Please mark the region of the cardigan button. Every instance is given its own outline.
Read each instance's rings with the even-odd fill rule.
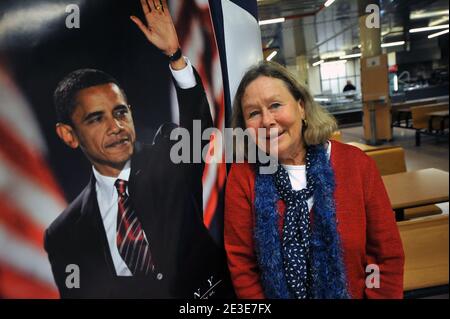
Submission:
[[[158,281],[159,280],[162,280],[163,278],[163,274],[162,273],[158,273],[156,277]]]

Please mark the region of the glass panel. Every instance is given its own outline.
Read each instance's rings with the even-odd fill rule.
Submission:
[[[331,93],[330,88],[330,82],[328,80],[324,80],[323,82],[322,80],[322,93],[325,94]]]
[[[331,83],[330,82],[331,88],[331,90],[333,94],[337,94],[340,93],[339,88],[339,84],[337,79],[334,79],[330,81]]]

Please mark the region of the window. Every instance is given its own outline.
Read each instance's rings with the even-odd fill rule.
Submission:
[[[346,84],[347,80],[351,81],[358,91],[360,91],[360,62],[358,58],[353,60],[346,60],[348,61],[341,60],[333,62],[324,63],[320,65],[320,71],[322,90],[322,94],[338,94],[343,92],[343,89]]]

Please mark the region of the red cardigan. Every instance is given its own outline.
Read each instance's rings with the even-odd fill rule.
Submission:
[[[331,156],[331,163],[335,174],[336,188],[334,196],[336,205],[336,212],[349,290],[352,298],[403,298],[403,277],[404,255],[401,241],[394,214],[382,180],[374,161],[363,152],[352,146],[332,141]],[[255,175],[254,166],[247,163],[233,164],[227,180],[225,207],[225,246],[227,253],[228,263],[236,293],[239,298],[264,298],[257,261],[255,254],[253,234],[254,226]],[[367,264],[377,264],[380,270],[380,288],[365,288],[366,276],[373,271],[365,272]],[[280,223],[284,210],[284,204],[281,200],[278,204],[280,211]]]

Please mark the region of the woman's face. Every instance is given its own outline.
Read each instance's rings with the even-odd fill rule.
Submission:
[[[256,137],[257,145],[268,153],[273,154],[278,154],[279,161],[284,164],[303,164],[304,148],[302,134],[302,121],[305,117],[305,112],[302,103],[294,98],[282,80],[265,76],[261,76],[248,85],[241,100],[243,115],[246,127],[254,129],[265,128],[266,132],[265,136],[256,133]],[[274,129],[272,134],[270,129]]]

